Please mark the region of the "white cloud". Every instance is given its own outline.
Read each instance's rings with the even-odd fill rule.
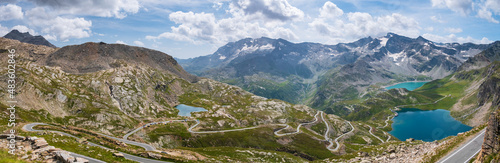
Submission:
[[[118,44],[122,44],[126,45],[128,44],[123,41],[119,40],[117,40],[116,43]]]
[[[19,31],[20,32],[25,33],[23,32],[28,32],[32,35],[37,35],[37,34],[34,30],[22,25],[17,25],[11,28],[11,30],[14,30],[15,29]]]
[[[68,18],[57,16],[52,13],[47,13],[44,8],[36,7],[26,12],[26,16],[30,25],[41,29],[41,33],[45,33],[48,36],[54,39],[59,39],[63,41],[67,41],[71,38],[81,38],[90,37],[91,32],[90,27],[92,26],[92,22],[88,21],[83,18]]]
[[[136,45],[143,47],[146,45],[142,42],[140,41],[134,41],[133,43]]]
[[[8,4],[4,6],[0,6],[0,21],[4,21],[16,19],[22,19],[24,14],[23,15],[22,8],[19,6],[11,4]]]
[[[467,43],[469,42],[474,43],[487,44],[492,42],[492,41],[485,37],[484,37],[480,40],[475,39],[469,36],[465,37],[458,37],[454,34],[451,34],[446,36],[442,36],[426,33],[427,34],[423,34],[423,37],[432,41],[436,42],[449,43],[454,42],[463,43]]]
[[[196,44],[206,43],[218,45],[248,37],[261,37],[263,36],[275,38],[281,38],[290,40],[294,40],[298,38],[291,29],[285,27],[289,22],[299,20],[303,18],[303,12],[289,4],[284,0],[262,0],[256,1],[241,0],[233,1],[229,6],[228,13],[232,15],[227,18],[223,18],[217,19],[213,13],[203,13],[185,12],[179,11],[169,14],[169,19],[179,25],[171,27],[171,31],[163,33],[157,36],[146,36],[146,39],[161,39],[163,38],[190,42]]]
[[[374,17],[368,13],[358,12],[354,12],[346,13],[346,18],[338,18],[334,19],[330,18],[324,18],[324,9],[329,6],[333,6],[331,2],[326,2],[320,10],[320,16],[314,19],[309,25],[313,31],[317,32],[320,36],[328,40],[329,43],[335,43],[347,41],[351,41],[355,39],[359,39],[360,37],[375,36],[379,36],[387,34],[388,32],[392,32],[409,36],[414,37],[418,36],[420,28],[418,23],[413,19],[397,13],[394,13],[390,15],[380,16]]]
[[[431,0],[432,6],[435,7],[444,8],[448,8],[453,11],[457,12],[463,15],[466,15],[470,13],[473,9],[473,4],[472,0]]]
[[[333,3],[329,1],[325,3],[321,9],[320,7],[320,17],[325,18],[336,18],[344,14],[343,10],[342,10],[339,8]]]
[[[127,16],[127,14],[134,14],[138,12],[140,8],[140,3],[136,0],[42,0],[28,0],[34,3],[38,6],[45,6],[50,8],[54,10],[60,14],[87,15],[105,17],[110,17],[123,18]]]
[[[499,21],[493,18],[493,15],[500,15],[500,1],[496,0],[488,0],[484,1],[481,1],[485,3],[479,4],[479,8],[477,13],[477,17],[485,19],[493,23],[500,23]]]
[[[431,31],[434,31],[434,28],[432,27],[428,27],[426,28],[425,29],[425,30],[433,32]]]
[[[253,16],[257,18],[266,18],[270,20],[288,21],[289,20],[301,20],[304,16],[304,12],[297,8],[289,4],[287,0],[233,0],[233,3],[230,4],[230,12],[234,15],[238,15],[242,16],[244,15],[249,16]]]
[[[0,23],[0,36],[4,36],[5,35],[9,32],[10,32],[8,28],[7,27],[3,27]]]
[[[460,28],[446,28],[445,31],[449,33],[460,33],[464,31]]]

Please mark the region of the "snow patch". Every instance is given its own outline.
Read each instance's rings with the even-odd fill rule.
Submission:
[[[226,59],[226,56],[220,56],[219,59],[222,60]]]
[[[253,52],[259,50],[263,51],[266,50],[271,50],[275,48],[273,45],[269,44],[264,45],[260,46],[255,46],[257,45],[248,46],[246,43],[245,46],[240,50],[242,51],[249,52]]]
[[[381,41],[380,42],[381,47],[382,46],[386,46],[388,39],[389,38],[383,37],[378,39]]]
[[[404,54],[403,56],[404,51],[399,52],[401,53],[389,53],[387,56],[392,58],[394,62],[397,62],[398,59],[404,56]]]

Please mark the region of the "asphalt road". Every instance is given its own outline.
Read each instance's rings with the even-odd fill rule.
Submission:
[[[327,130],[325,133],[324,138],[330,143],[328,147],[327,145],[327,149],[331,151],[338,151],[340,145],[338,141],[338,139],[339,139],[345,135],[346,135],[354,131],[354,127],[352,126],[351,122],[347,121],[345,122],[348,122],[352,129],[348,132],[343,134],[336,138],[335,139],[333,142],[332,139],[328,137],[328,134],[330,129],[328,124],[324,118],[322,113],[321,115],[322,121],[325,123]],[[334,142],[336,145],[337,146],[333,149],[332,149]]]
[[[124,158],[134,161],[135,161],[143,163],[170,163],[168,162],[162,161],[145,158],[132,155],[120,152],[124,155]],[[27,124],[22,128],[26,131],[37,132],[41,132],[45,130],[37,130],[33,129],[34,126],[41,125],[47,125],[49,124],[41,123],[29,123],[31,124]],[[74,156],[81,157],[86,159],[90,161],[88,162],[101,163],[105,161],[103,161],[86,156],[70,152],[72,156]],[[51,131],[49,132],[59,133],[63,135],[75,138],[79,138],[73,135],[58,131]],[[94,146],[109,150],[112,150],[108,148],[91,142],[89,142],[89,143],[90,146]],[[113,139],[119,140],[123,140],[124,139],[113,138],[115,137],[107,136]],[[128,141],[124,143],[130,142],[134,142],[132,141]]]
[[[440,160],[439,163],[465,163],[472,159],[477,154],[478,154],[481,148],[482,144],[484,140],[485,130],[482,130],[477,136],[470,140],[468,142],[461,146],[450,154]]]

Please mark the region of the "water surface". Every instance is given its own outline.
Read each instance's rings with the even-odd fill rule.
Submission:
[[[392,86],[386,87],[387,90],[397,88],[406,88],[406,89],[411,91],[415,89],[420,87],[426,83],[428,82],[405,82],[403,83],[396,84]]]
[[[207,111],[206,109],[199,107],[195,107],[182,104],[178,105],[175,108],[179,110],[179,111],[178,115],[181,116],[189,116],[187,117],[191,116],[191,112],[194,112]]]
[[[450,111],[445,110],[441,109],[433,110],[421,110],[413,108],[403,108],[393,120],[392,126],[393,130],[388,132],[403,141],[409,138],[413,138],[417,140],[430,141],[439,140],[449,136],[456,135],[461,132],[465,132],[471,129],[472,127],[465,125],[451,117]]]

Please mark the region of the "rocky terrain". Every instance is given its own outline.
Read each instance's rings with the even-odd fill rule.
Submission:
[[[477,157],[475,162],[499,162],[500,160],[500,155],[499,157],[500,149],[500,121],[499,112],[497,109],[497,111],[490,115],[487,125],[486,131],[483,144],[480,152],[478,156]]]
[[[379,38],[366,37],[351,43],[342,43],[335,45],[326,45],[314,43],[292,43],[282,39],[275,39],[263,38],[253,39],[249,38],[227,44],[221,47],[214,53],[210,55],[179,61],[182,66],[189,72],[238,86],[255,94],[269,98],[279,99],[294,103],[301,103],[322,110],[332,109],[331,104],[340,101],[371,97],[366,95],[373,90],[370,86],[376,84],[383,84],[413,80],[428,80],[442,78],[454,72],[464,61],[485,49],[490,45],[485,45],[449,43],[444,44],[430,41],[422,37],[410,38],[392,33],[388,33],[387,35]]]
[[[70,152],[57,148],[53,146],[50,146],[44,138],[32,137],[16,136],[15,140],[19,140],[16,143],[18,150],[17,155],[21,155],[21,159],[37,162],[54,163],[64,162],[65,163],[88,163],[89,161],[83,158],[79,157],[70,156]],[[7,147],[8,141],[6,138],[10,135],[0,135],[0,148]]]
[[[54,48],[56,47],[48,41],[42,36],[38,35],[39,36],[34,36],[27,32],[26,33],[22,33],[17,30],[13,30],[4,36],[2,37],[6,38],[20,41],[26,43],[38,45],[42,45]]]
[[[16,100],[20,101],[17,106],[17,122],[43,122],[63,126],[71,126],[112,136],[120,137],[145,123],[172,120],[187,119],[177,115],[178,111],[175,106],[182,104],[206,108],[207,112],[194,113],[188,120],[199,120],[200,124],[195,127],[193,131],[214,131],[258,126],[252,130],[215,134],[185,134],[192,123],[179,124],[188,126],[164,126],[140,132],[131,136],[132,140],[154,144],[161,148],[172,148],[189,147],[188,151],[192,151],[210,159],[214,159],[220,157],[206,151],[222,148],[254,148],[277,152],[280,157],[292,153],[294,160],[309,159],[313,160],[326,158],[333,155],[326,148],[327,142],[317,138],[324,134],[325,127],[311,125],[302,133],[276,138],[273,133],[280,127],[272,124],[288,124],[292,126],[312,120],[317,111],[303,105],[295,105],[283,101],[261,97],[245,91],[241,88],[209,79],[196,77],[184,71],[171,56],[160,52],[143,48],[123,45],[100,43],[88,43],[58,48],[29,44],[0,37],[1,65],[0,73],[7,74],[7,58],[8,49],[16,49],[16,76],[17,80]],[[341,117],[329,117],[330,137],[335,137],[347,132],[348,125]],[[2,89],[0,97],[4,102],[8,100],[8,91]],[[7,76],[1,76],[0,87],[6,87]],[[1,104],[0,111],[4,113],[8,112],[6,104]],[[248,135],[250,139],[242,139],[241,135]],[[8,114],[0,114],[1,118],[7,118]],[[239,157],[237,159],[245,160],[249,156]],[[319,133],[313,134],[315,128]],[[7,129],[2,125],[1,130]],[[256,141],[250,140],[259,137]]]

